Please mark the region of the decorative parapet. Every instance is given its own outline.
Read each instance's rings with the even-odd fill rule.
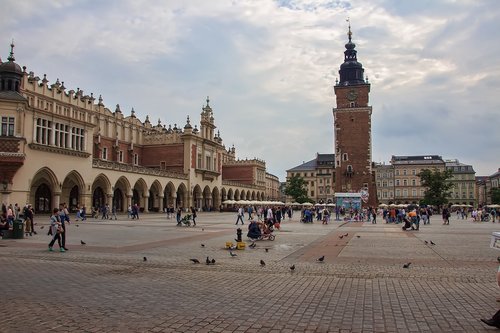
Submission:
[[[223,180],[222,183],[222,185],[230,186],[241,187],[249,189],[265,190],[265,185],[261,186],[256,186],[254,185],[241,183],[233,181]]]
[[[263,167],[265,167],[265,161],[255,158],[253,159],[249,159],[241,160],[243,159],[233,160],[231,162],[231,160],[224,162],[224,165],[246,165],[257,164]]]
[[[170,171],[163,170],[158,168],[149,168],[127,164],[120,163],[111,161],[106,161],[98,159],[93,159],[93,167],[96,168],[105,169],[124,172],[134,173],[148,175],[180,179],[188,179],[188,174],[177,173]]]

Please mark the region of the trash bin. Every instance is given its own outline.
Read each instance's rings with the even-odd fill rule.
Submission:
[[[24,238],[24,224],[23,220],[19,219],[13,221],[13,227],[12,238],[16,239],[20,239]]]

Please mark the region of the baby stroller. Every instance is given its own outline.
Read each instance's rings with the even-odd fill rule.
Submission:
[[[188,227],[191,226],[191,214],[187,214],[183,217],[182,217],[177,225],[178,226],[183,226],[183,225]]]
[[[272,234],[273,230],[272,225],[270,226],[262,222],[256,222],[255,224],[251,224],[250,228],[249,226],[249,231],[247,235],[248,238],[253,241],[259,240],[263,240],[267,239],[273,241],[274,241],[275,237],[276,236]]]
[[[275,236],[273,233],[274,230],[272,225],[264,224],[262,224],[261,231],[262,229],[261,237],[260,235],[259,240],[263,240],[268,239],[268,240],[273,241],[275,240]]]

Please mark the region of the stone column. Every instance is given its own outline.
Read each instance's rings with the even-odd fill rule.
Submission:
[[[148,207],[149,203],[149,195],[145,196],[143,196],[143,206],[144,210],[143,211],[144,213],[148,213],[149,211]]]
[[[172,196],[172,205],[174,209],[177,209],[177,196],[178,195],[174,194]]]
[[[164,197],[163,195],[159,195],[158,197],[159,203],[159,210],[162,214],[164,210]]]
[[[52,210],[54,208],[59,208],[60,202],[61,192],[57,192],[55,194],[54,192],[54,197]]]

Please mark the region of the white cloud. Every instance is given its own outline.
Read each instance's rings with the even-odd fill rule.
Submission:
[[[334,106],[333,85],[342,61],[347,29],[346,17],[350,17],[359,59],[372,83],[371,103],[373,107],[373,141],[374,161],[389,160],[392,154],[435,153],[473,164],[481,175],[497,170],[500,161],[489,151],[500,142],[496,92],[500,70],[499,47],[495,33],[500,30],[500,9],[488,2],[437,2],[424,5],[419,2],[298,0],[260,1],[141,1],[72,2],[4,1],[0,24],[5,40],[0,40],[3,59],[11,37],[16,38],[16,60],[41,75],[47,72],[49,79],[65,78],[68,86],[103,95],[106,105],[112,109],[118,102],[126,113],[134,106],[142,120],[148,113],[153,120],[161,118],[163,123],[183,123],[189,114],[195,123],[206,95],[211,96],[218,128],[227,146],[235,143],[239,156],[265,158],[269,171],[283,178],[286,170],[313,158],[316,152],[329,153],[333,151],[332,112]]]

